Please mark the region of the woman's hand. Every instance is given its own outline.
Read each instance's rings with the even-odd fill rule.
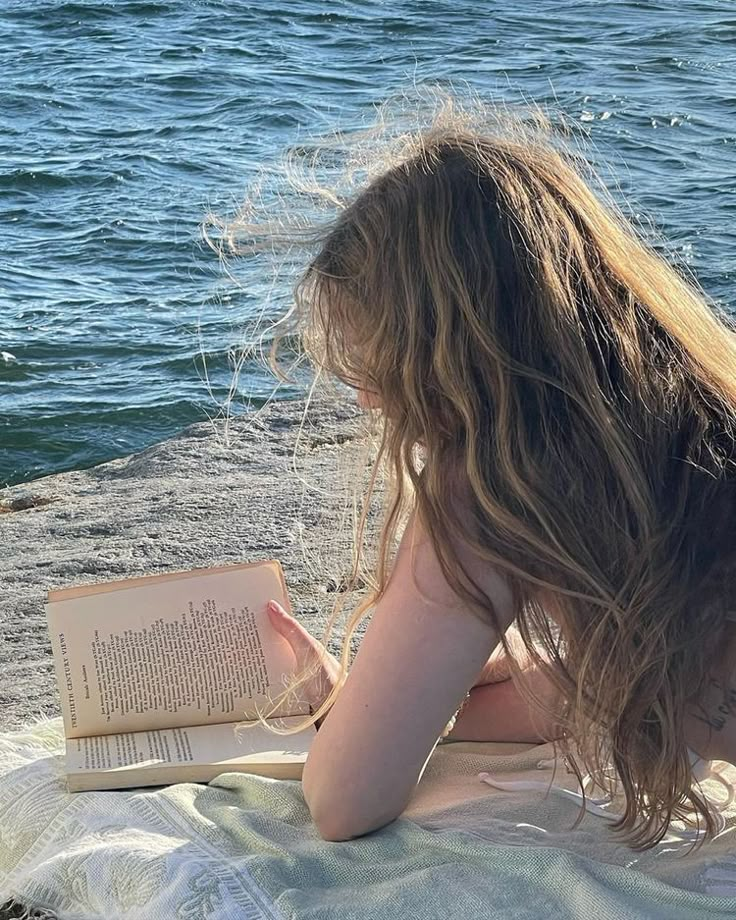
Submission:
[[[343,670],[338,660],[293,617],[277,601],[271,600],[267,605],[267,612],[274,627],[289,643],[296,658],[297,674],[307,669],[312,669],[315,673],[301,689],[314,712],[321,705],[341,678]],[[316,723],[318,727],[325,717]]]
[[[500,642],[493,651],[476,679],[474,686],[480,686],[504,681],[512,678],[512,672],[506,651]],[[505,637],[514,657],[522,672],[537,671],[538,667],[525,645],[517,629],[513,626],[506,631]]]
[[[538,711],[526,701],[512,677],[512,670],[504,647],[499,644],[490,656],[477,677],[468,701],[463,708],[449,737],[453,740],[484,741],[513,741],[537,743],[560,737],[560,728],[556,718],[548,712]],[[556,689],[532,657],[516,629],[512,627],[506,631],[506,639],[522,673],[524,682],[538,698],[553,709],[559,711],[560,705]]]

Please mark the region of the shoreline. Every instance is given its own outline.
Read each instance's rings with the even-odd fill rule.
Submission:
[[[321,636],[335,597],[335,590],[350,563],[350,521],[340,528],[346,496],[366,447],[362,411],[348,400],[331,396],[312,399],[302,431],[304,399],[278,400],[251,415],[192,424],[173,437],[130,455],[83,470],[54,474],[0,490],[0,504],[12,509],[0,515],[5,557],[0,582],[3,598],[0,612],[0,730],[13,730],[37,717],[59,715],[58,694],[44,608],[46,592],[51,589],[231,563],[278,558],[283,566],[295,614],[314,635]],[[339,623],[329,649],[335,652],[341,637]]]

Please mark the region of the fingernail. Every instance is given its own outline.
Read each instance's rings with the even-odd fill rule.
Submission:
[[[278,615],[281,613],[281,609],[279,605],[274,601],[269,601],[267,604],[267,609],[269,613],[273,613]]]

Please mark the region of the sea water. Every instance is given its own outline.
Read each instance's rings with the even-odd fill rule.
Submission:
[[[468,87],[481,96],[507,105],[530,100],[565,114],[609,165],[613,193],[665,240],[668,254],[694,275],[717,302],[734,306],[736,220],[736,7],[726,0],[655,0],[644,2],[541,0],[398,0],[367,2],[179,0],[4,0],[0,6],[0,369],[0,486],[89,465],[141,449],[198,420],[260,404],[272,392],[273,382],[259,360],[247,360],[232,390],[235,356],[257,317],[285,309],[290,294],[245,265],[246,290],[224,277],[215,254],[201,242],[199,226],[207,211],[230,213],[260,169],[305,135],[369,123],[378,103],[391,94],[429,82]]]

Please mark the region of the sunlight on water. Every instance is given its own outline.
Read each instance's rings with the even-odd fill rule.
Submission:
[[[88,2],[5,0],[0,10],[3,130],[0,134],[0,189],[4,244],[0,278],[0,485],[100,462],[144,447],[218,411],[227,397],[242,331],[264,309],[273,316],[289,300],[286,285],[273,292],[255,267],[242,268],[250,290],[238,292],[221,274],[214,254],[200,245],[198,225],[207,210],[231,211],[262,162],[271,162],[285,145],[332,127],[361,124],[388,93],[427,81],[454,81],[500,101],[534,100],[573,117],[612,171],[611,180],[639,218],[667,237],[671,256],[694,273],[715,299],[734,304],[734,161],[733,78],[736,67],[736,15],[718,0],[576,3],[381,2],[374,4],[297,2],[289,4],[228,2],[175,3],[171,0]],[[273,383],[265,369],[252,360],[244,366],[232,410],[239,411],[269,396]]]

